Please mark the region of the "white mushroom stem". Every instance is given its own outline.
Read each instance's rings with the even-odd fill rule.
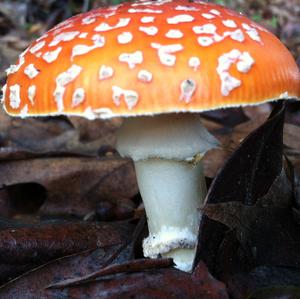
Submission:
[[[160,254],[166,257],[172,257],[179,269],[186,271],[191,269],[194,257],[200,217],[199,208],[206,195],[206,189],[201,162],[194,166],[187,162],[183,161],[156,159],[149,159],[135,162],[135,166],[139,188],[142,196],[148,220],[149,237],[143,241],[144,256],[154,258]]]
[[[201,217],[199,209],[206,195],[206,187],[203,172],[201,158],[207,150],[217,146],[218,142],[201,124],[199,116],[192,114],[170,114],[166,115],[130,118],[126,119],[118,134],[117,148],[122,156],[131,157],[134,161],[139,188],[144,204],[148,221],[149,236],[143,241],[144,256],[154,258],[160,255],[173,258],[176,267],[184,271],[190,271],[194,260],[200,217]]]

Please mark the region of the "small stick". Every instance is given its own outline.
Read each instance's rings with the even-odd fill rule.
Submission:
[[[79,278],[72,278],[61,281],[56,283],[51,284],[46,288],[62,288],[74,286],[86,283],[97,278],[110,275],[122,273],[129,273],[158,268],[165,268],[169,267],[173,265],[173,259],[139,259],[117,264],[108,266],[100,270]]]

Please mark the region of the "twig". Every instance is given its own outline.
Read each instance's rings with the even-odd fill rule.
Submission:
[[[109,275],[124,273],[140,272],[140,271],[158,268],[165,268],[169,267],[173,265],[173,259],[139,259],[117,264],[108,266],[100,270],[87,275],[82,277],[72,278],[61,281],[56,283],[51,284],[46,288],[62,288],[75,286],[90,282],[98,278]]]

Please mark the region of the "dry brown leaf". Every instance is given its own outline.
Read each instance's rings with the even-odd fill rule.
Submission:
[[[95,210],[97,202],[103,200],[116,202],[117,198],[132,198],[138,191],[134,170],[131,161],[125,159],[115,158],[102,158],[98,159],[92,158],[75,157],[57,158],[45,158],[43,159],[32,159],[12,161],[4,161],[0,163],[0,182],[2,187],[28,183],[35,183],[39,184],[45,188],[47,192],[47,199],[42,206],[40,210],[40,214],[63,215],[76,215],[81,217]],[[26,194],[24,194],[24,206],[27,200],[31,198],[26,198]]]

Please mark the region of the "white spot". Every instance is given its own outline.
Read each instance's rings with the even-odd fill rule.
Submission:
[[[170,53],[175,53],[179,51],[183,50],[183,46],[180,44],[160,45],[162,44],[156,43],[151,43],[151,46],[152,48],[162,50],[163,52]]]
[[[119,60],[120,62],[124,62],[128,64],[129,68],[132,69],[137,65],[135,64],[141,64],[143,61],[143,54],[141,51],[137,51],[133,53],[123,53],[119,55]]]
[[[238,60],[241,54],[240,50],[234,49],[222,55],[218,58],[218,69],[221,71],[225,71],[229,70],[230,66]]]
[[[134,91],[129,90],[125,90],[127,91],[124,91],[124,96],[125,102],[128,108],[129,109],[131,110],[135,105],[136,107],[136,105],[138,101],[138,93]]]
[[[196,89],[196,83],[195,81],[191,79],[186,79],[188,80],[184,80],[180,85],[181,94],[180,97],[180,101],[184,100],[186,104],[190,102],[193,95]]]
[[[207,19],[211,19],[215,18],[215,15],[207,13],[203,13],[201,14],[202,16],[203,17]]]
[[[36,38],[36,42],[39,42],[44,39],[48,37],[50,35],[47,34],[45,34],[43,35],[37,39]]]
[[[248,24],[244,23],[242,23],[242,27],[246,30],[251,30],[251,28]]]
[[[114,71],[112,67],[104,65],[102,65],[99,70],[99,76],[98,76],[100,80],[102,80],[112,77],[114,73]]]
[[[133,37],[132,33],[128,32],[124,32],[120,34],[117,37],[118,42],[121,44],[126,44],[132,41]]]
[[[95,46],[99,47],[99,48],[104,46],[105,44],[105,37],[102,35],[98,34],[94,34],[92,37],[92,39],[94,43]]]
[[[39,73],[39,71],[35,68],[34,64],[30,64],[24,69],[24,73],[31,79],[35,78]]]
[[[132,8],[127,11],[130,13],[151,13],[160,14],[164,12],[162,10],[146,9],[134,9]]]
[[[53,36],[54,35],[60,34],[63,30],[64,31],[69,28],[72,28],[74,26],[73,22],[69,22],[71,23],[64,25],[66,26],[62,26],[52,32]]]
[[[201,63],[199,58],[197,57],[190,57],[189,61],[188,62],[188,66],[194,69],[195,72],[199,67]]]
[[[223,96],[228,96],[231,91],[241,85],[241,81],[232,76],[227,72],[225,72],[219,75],[222,82],[221,85],[221,92]]]
[[[143,1],[138,1],[134,3],[133,3],[130,5],[134,7],[139,6],[146,6],[151,5],[160,6],[166,3],[172,2],[172,0],[163,0],[149,1],[141,0]]]
[[[202,46],[206,47],[209,46],[214,43],[214,40],[212,38],[203,36],[201,36],[197,38],[198,43]]]
[[[175,10],[180,11],[199,11],[199,9],[195,7],[191,6],[187,6],[179,5],[175,7]]]
[[[289,94],[288,91],[283,92],[282,94],[280,94],[278,98],[280,99],[284,99],[289,98]]]
[[[183,46],[180,44],[163,45],[156,43],[151,43],[151,47],[158,50],[158,54],[160,61],[163,65],[170,66],[174,66],[176,62],[176,56],[172,54],[177,52],[183,50]]]
[[[87,107],[81,115],[82,116],[88,119],[93,120],[97,118],[101,118],[103,119],[110,118],[114,115],[111,109],[107,108],[103,108],[93,109],[91,107]]]
[[[10,92],[9,96],[10,102],[10,106],[14,109],[18,109],[20,105],[21,101],[20,96],[20,85],[16,84],[9,87]]]
[[[71,59],[72,61],[74,57],[77,56],[85,54],[95,49],[96,48],[98,48],[94,45],[92,46],[82,45],[77,45],[73,47],[72,52]]]
[[[84,25],[87,25],[95,22],[96,20],[97,19],[91,16],[86,16],[88,17],[83,18],[81,23]]]
[[[87,38],[88,34],[88,32],[84,32],[82,33],[77,37],[82,38],[84,38],[82,39]]]
[[[6,70],[6,74],[9,75],[17,72],[25,62],[25,60],[23,56],[20,56],[19,59],[19,63],[16,65],[12,65],[7,69]]]
[[[153,77],[152,73],[146,70],[141,70],[139,71],[137,76],[140,81],[145,82],[150,82],[152,81],[152,77]]]
[[[6,92],[7,88],[7,84],[3,85],[1,89],[2,91],[2,98],[0,99],[0,103],[3,103],[5,99]]]
[[[244,40],[244,36],[243,32],[239,29],[238,29],[234,31],[233,31],[230,36],[231,38],[231,39],[241,42],[245,41]]]
[[[71,59],[73,62],[74,57],[77,56],[83,55],[99,47],[95,46],[94,44],[93,46],[81,45],[77,45],[73,47],[72,52]]]
[[[85,92],[83,88],[78,88],[73,92],[72,99],[72,106],[73,108],[79,105],[84,102],[85,96]]]
[[[203,24],[205,25],[197,26],[193,26],[192,29],[194,32],[194,33],[199,34],[215,34],[217,27],[213,24]]]
[[[228,19],[226,20],[222,20],[222,22],[224,25],[225,26],[229,28],[236,28],[237,26],[237,24],[232,20]]]
[[[33,54],[35,53],[44,47],[46,43],[45,41],[41,41],[37,43],[33,46],[31,47],[30,47],[29,51],[31,51],[29,52]]]
[[[56,87],[53,94],[56,102],[58,111],[61,112],[64,110],[64,103],[63,99],[66,88],[65,87],[60,85],[56,85]]]
[[[213,35],[213,38],[215,42],[219,42],[223,40],[225,36],[222,36],[216,33]]]
[[[241,81],[237,79],[229,74],[229,70],[232,64],[237,63],[237,67],[238,71],[245,73],[249,71],[254,63],[254,59],[250,55],[248,52],[241,52],[236,49],[234,49],[229,52],[222,55],[218,58],[217,72],[221,80],[221,92],[223,96],[228,96],[231,91],[241,85]]]
[[[42,57],[46,62],[51,63],[55,61],[58,57],[62,49],[62,47],[58,47],[58,48],[52,51],[48,51],[45,53],[44,53]]]
[[[167,23],[170,24],[176,24],[188,22],[192,22],[194,19],[194,17],[190,15],[186,14],[180,14],[182,15],[177,15],[173,17],[167,18]]]
[[[140,21],[143,23],[150,23],[154,22],[155,18],[156,17],[150,16],[145,16],[143,17],[142,17]]]
[[[134,3],[133,3],[130,5],[134,7],[139,6],[146,6],[151,5],[160,6],[166,3],[172,2],[172,0],[163,0],[149,1],[141,0],[143,1],[138,1]]]
[[[20,114],[18,115],[22,118],[25,118],[28,114],[28,106],[26,103],[23,108],[20,110]]]
[[[224,32],[223,36],[225,37],[229,36],[231,39],[241,42],[245,41],[244,40],[244,36],[243,32],[239,29],[238,29],[234,31],[228,31]]]
[[[115,12],[111,11],[113,12],[104,13],[100,16],[102,16],[107,19],[112,16],[115,16],[116,14],[116,12]]]
[[[251,29],[246,31],[246,34],[253,40],[259,42],[261,42],[261,39],[258,32],[255,28],[251,28]]]
[[[113,113],[111,109],[107,108],[97,108],[99,109],[94,109],[94,112],[100,117],[98,118],[104,119],[111,118],[113,115]]]
[[[82,67],[79,66],[75,64],[74,64],[66,71],[58,75],[56,79],[56,87],[54,92],[54,96],[57,104],[58,111],[61,112],[65,109],[64,108],[63,98],[65,91],[65,86],[77,78],[82,70]]]
[[[96,119],[96,115],[92,109],[91,107],[87,107],[84,111],[82,116],[90,120],[94,120]]]
[[[60,42],[65,41],[69,41],[73,40],[76,36],[80,34],[80,32],[78,31],[71,31],[69,32],[64,32],[57,35],[54,38],[49,44],[50,47],[58,45]]]
[[[97,32],[103,32],[111,30],[118,28],[127,27],[127,26],[130,22],[131,19],[129,18],[119,18],[119,20],[117,24],[113,26],[110,26],[110,25],[106,23],[102,23],[95,28],[94,30]]]
[[[249,52],[244,52],[239,56],[239,60],[236,65],[239,72],[246,73],[249,71],[254,63],[254,59],[250,56]]]
[[[153,36],[157,34],[158,30],[158,28],[154,26],[150,26],[148,27],[144,26],[140,26],[139,29],[141,31],[147,34],[148,35]]]
[[[182,31],[175,29],[170,29],[166,34],[165,36],[169,38],[174,38],[174,39],[178,38],[182,38],[183,36],[183,35]]]
[[[163,65],[170,66],[174,66],[176,62],[176,56],[168,53],[166,53],[161,50],[160,51],[159,49],[158,54],[160,61]]]
[[[219,11],[215,9],[211,9],[210,12],[211,13],[215,15],[219,15],[218,16],[221,14],[220,11]]]
[[[74,63],[71,67],[64,72],[58,75],[56,79],[57,86],[58,85],[60,85],[64,86],[76,79],[82,70],[82,67],[79,66],[75,64]]]
[[[31,85],[28,89],[28,98],[30,102],[32,105],[33,106],[34,104],[36,92],[36,87],[35,85]]]
[[[121,102],[122,97],[124,97],[125,102],[128,108],[129,109],[131,110],[137,104],[138,100],[138,94],[136,91],[130,90],[126,90],[121,88],[117,86],[112,86],[113,95],[112,97],[114,102],[116,106],[119,106]]]
[[[84,45],[77,45],[73,47],[72,51],[71,60],[73,60],[75,56],[83,55],[97,48],[100,48],[104,46],[105,44],[105,38],[101,35],[97,34],[93,36],[92,39],[94,41],[94,45],[90,46]]]
[[[245,23],[242,23],[242,28],[246,30],[246,34],[252,39],[258,42],[262,42],[261,41],[258,31],[256,29]]]

